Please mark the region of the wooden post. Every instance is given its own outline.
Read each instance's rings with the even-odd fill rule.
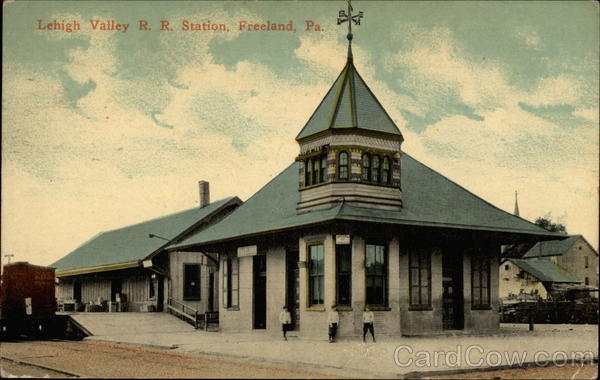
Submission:
[[[533,312],[534,310],[534,306],[530,304],[529,307],[528,311],[529,327],[529,331],[534,331],[534,316]]]
[[[194,326],[196,330],[198,327],[198,312],[196,311],[194,311],[195,321]]]

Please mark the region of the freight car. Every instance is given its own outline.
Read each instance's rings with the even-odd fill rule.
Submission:
[[[44,338],[51,337],[56,330],[56,323],[55,272],[54,268],[33,265],[26,262],[15,262],[4,266],[0,291],[0,332],[2,337],[9,338],[24,336],[32,338]]]

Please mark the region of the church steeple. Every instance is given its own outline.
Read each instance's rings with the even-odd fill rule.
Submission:
[[[515,201],[514,210],[513,214],[516,216],[520,216],[519,210],[518,199],[518,194],[516,190],[515,192]]]

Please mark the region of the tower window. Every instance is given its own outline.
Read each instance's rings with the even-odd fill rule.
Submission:
[[[304,182],[305,186],[309,186],[314,185],[325,182],[327,178],[327,154],[322,155],[306,159],[305,164],[305,180]]]
[[[377,155],[373,155],[372,158],[372,181],[375,182],[379,182],[380,180],[380,157]]]
[[[362,180],[365,181],[369,181],[371,178],[371,166],[370,157],[368,153],[364,153],[362,157]]]
[[[321,156],[320,163],[321,167],[320,176],[320,181],[321,183],[326,181],[327,179],[327,155],[325,154]]]
[[[307,159],[305,162],[305,186],[309,186],[312,185],[312,178],[313,166],[313,162],[311,159]]]
[[[384,156],[382,162],[381,178],[381,182],[385,184],[389,184],[391,179],[390,170],[390,160],[388,156]]]
[[[339,153],[338,158],[338,179],[341,180],[347,180],[349,177],[348,152],[343,151]]]
[[[311,158],[313,170],[312,174],[313,176],[312,180],[312,184],[316,184],[320,183],[321,176],[321,172],[320,167],[321,169],[320,157]]]

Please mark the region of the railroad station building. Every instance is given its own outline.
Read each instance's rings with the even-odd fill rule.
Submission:
[[[493,331],[499,328],[498,297],[498,269],[501,245],[557,238],[556,234],[548,232],[527,221],[497,208],[401,151],[403,136],[357,71],[350,48],[346,65],[296,139],[301,150],[291,165],[223,220],[166,248],[170,250],[218,252],[220,285],[219,324],[222,331],[247,331],[263,329],[277,335],[281,328],[277,318],[282,307],[287,306],[291,313],[294,327],[301,336],[323,335],[327,325],[327,313],[334,306],[340,313],[339,335],[358,336],[362,331],[362,312],[366,306],[375,311],[376,332],[388,335],[413,335],[445,330]]]
[[[177,216],[164,217],[159,226],[142,224],[100,236],[87,245],[104,239],[97,249],[86,250],[86,245],[55,263],[61,282],[61,298],[76,298],[72,291],[86,294],[87,287],[101,289],[103,297],[112,297],[111,283],[118,273],[123,280],[122,293],[126,281],[137,281],[139,288],[149,289],[154,274],[163,281],[163,291],[157,284],[155,310],[173,311],[168,306],[187,305],[202,310],[219,310],[219,329],[225,332],[262,330],[275,335],[282,331],[277,317],[285,305],[292,314],[293,326],[299,336],[322,336],[327,327],[327,314],[334,306],[340,313],[339,336],[361,335],[363,310],[368,307],[375,312],[375,328],[378,335],[417,335],[448,330],[493,331],[499,328],[498,296],[499,266],[502,245],[534,242],[562,237],[494,206],[402,151],[403,135],[358,72],[349,46],[347,61],[338,77],[298,135],[299,153],[294,162],[245,202],[232,198],[189,212],[190,217],[176,225]],[[187,266],[191,263],[199,263],[200,287],[192,286],[196,299],[186,299]],[[134,298],[132,288],[128,300],[140,306],[149,301],[147,289]],[[162,234],[171,241],[149,243],[148,234]],[[79,291],[75,285],[80,278],[83,288]]]

